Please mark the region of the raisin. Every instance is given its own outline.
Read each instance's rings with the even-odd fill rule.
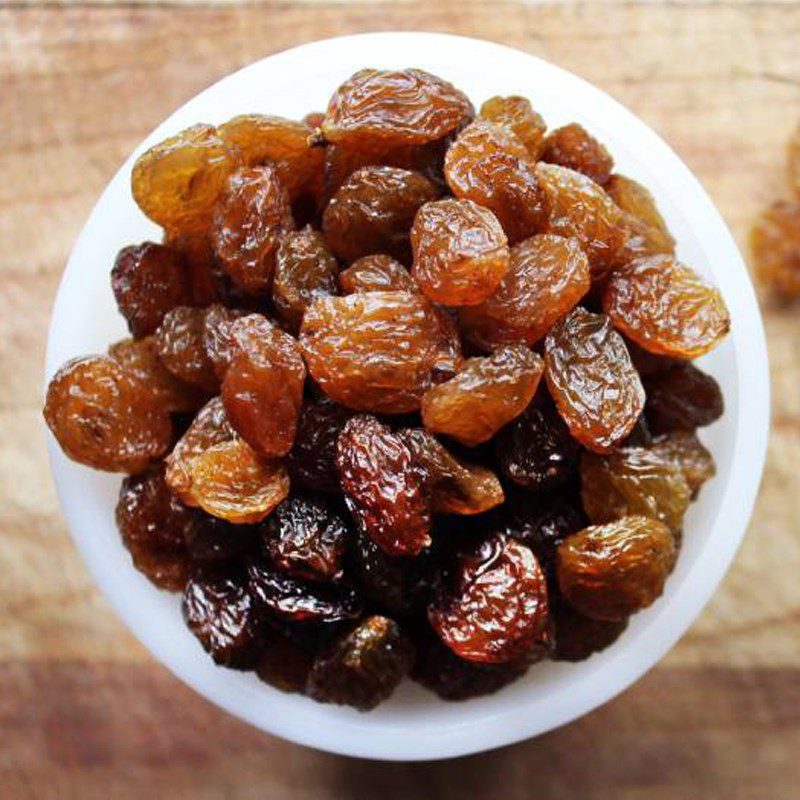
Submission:
[[[693,497],[695,497],[704,483],[716,475],[716,467],[712,455],[702,444],[694,433],[686,431],[675,431],[656,438],[649,449],[653,455],[678,467],[682,472]]]
[[[667,370],[681,362],[666,356],[656,354],[646,350],[632,340],[625,338],[625,342],[632,362],[634,366],[642,378],[646,378],[650,376]]]
[[[592,619],[581,614],[563,601],[558,601],[551,604],[551,610],[554,627],[554,645],[553,660],[565,662],[578,662],[586,660],[592,655],[609,647],[622,635],[628,624],[627,618],[621,620],[609,621]]]
[[[189,505],[198,506],[213,516],[235,523],[254,523],[264,519],[289,493],[289,479],[285,469],[279,462],[262,458],[240,438],[211,446],[188,463],[188,475],[189,485],[184,501]]]
[[[800,297],[800,202],[778,201],[763,212],[752,228],[750,240],[755,272],[761,283],[773,291],[777,297],[789,300]]]
[[[717,345],[730,329],[730,317],[720,292],[703,281],[696,273],[670,256],[662,254],[634,261],[617,270],[609,277],[603,296],[603,308],[615,326],[644,348],[658,354],[682,358],[693,358],[707,353]]]
[[[623,248],[628,260],[633,256],[653,255],[657,253],[673,253],[675,249],[675,241],[670,233],[651,193],[643,186],[632,179],[619,174],[615,174],[603,185],[610,198],[624,211],[623,223],[631,235]]]
[[[580,125],[575,122],[549,132],[544,141],[541,156],[542,161],[558,165],[582,173],[602,186],[607,182],[613,169],[613,159],[606,148]]]
[[[164,236],[164,244],[181,258],[184,265],[189,300],[182,303],[183,305],[206,306],[220,299],[214,276],[216,266],[208,228],[194,232],[177,232],[166,230]]]
[[[258,678],[269,685],[284,692],[303,694],[313,662],[312,655],[285,636],[277,631],[270,629],[267,636],[267,643],[255,667],[255,672]]]
[[[339,285],[343,293],[348,294],[360,292],[387,291],[398,291],[417,292],[418,288],[414,280],[404,266],[390,256],[382,254],[376,254],[363,257],[354,262],[351,266],[339,274]]]
[[[281,570],[298,577],[313,580],[335,580],[342,576],[342,560],[351,534],[344,519],[324,500],[310,496],[294,495],[281,503],[263,526],[264,548],[271,561]]]
[[[249,669],[255,665],[263,647],[263,625],[261,617],[248,591],[246,577],[239,568],[221,567],[205,567],[198,570],[189,578],[184,591],[182,607],[184,619],[188,627],[217,664],[239,669]]]
[[[543,370],[541,358],[523,345],[504,346],[487,357],[467,359],[453,379],[432,388],[423,396],[422,415],[425,426],[431,431],[448,435],[470,447],[489,440],[497,431],[523,412],[535,394]]]
[[[402,413],[419,409],[422,395],[430,384],[432,372],[441,359],[443,338],[442,319],[434,313],[425,298],[408,292],[374,292],[343,297],[318,297],[304,316],[300,339],[310,374],[330,398],[350,408],[385,413]]]
[[[337,282],[338,266],[336,260],[329,251],[321,234],[307,226],[302,230],[285,234],[278,249],[272,289],[272,299],[278,316],[290,331],[296,334],[299,330],[305,311],[316,296],[337,294]]]
[[[339,434],[347,421],[354,415],[351,411],[324,397],[320,399],[308,399],[302,407],[299,418],[293,447],[288,456],[287,465],[293,484],[312,491],[339,492],[339,482],[335,462],[336,445]]]
[[[589,527],[569,537],[558,546],[557,565],[559,587],[566,600],[581,614],[597,620],[618,621],[650,605],[662,594],[665,582],[674,562],[674,539],[667,526],[656,520],[638,516],[623,518],[608,524]]]
[[[277,457],[286,455],[292,446],[303,396],[305,368],[298,343],[288,334],[280,330],[260,315],[251,315],[237,320],[231,325],[231,336],[235,343],[235,353],[223,380],[221,395],[229,421],[242,438],[263,457]]]
[[[645,396],[639,376],[632,364],[622,337],[613,329],[605,316],[591,313],[579,307],[572,311],[568,317],[553,327],[545,340],[545,373],[548,387],[560,414],[577,440],[586,447],[600,453],[606,452],[631,432],[644,406]]]
[[[349,142],[368,149],[370,144],[394,146],[425,143],[442,138],[457,128],[474,115],[474,109],[468,98],[449,83],[420,69],[409,69],[396,71],[363,69],[339,86],[331,98],[321,130],[330,142]]]
[[[168,311],[177,306],[188,304],[191,299],[186,272],[186,267],[179,255],[169,247],[151,242],[146,242],[140,245],[126,247],[119,251],[111,272],[111,285],[120,312],[125,319],[132,336],[139,338],[152,334],[159,325]]]
[[[549,645],[549,624],[546,579],[532,551],[518,542],[501,535],[494,535],[474,551],[461,556],[453,573],[442,587],[429,611],[431,625],[446,645],[458,656],[470,661],[486,663],[500,663],[525,659],[530,661],[543,656]]]
[[[276,619],[298,623],[322,623],[330,625],[357,618],[361,612],[361,601],[355,589],[346,583],[325,583],[311,582],[276,571],[265,562],[255,561],[248,564],[249,590],[257,605],[266,614]]]
[[[289,198],[272,166],[240,168],[230,176],[223,195],[215,208],[212,231],[212,242],[215,254],[224,270],[242,290],[251,294],[258,295],[268,292],[271,285],[277,251],[281,235],[293,227]]]
[[[359,415],[348,421],[339,436],[337,444],[336,463],[342,488],[351,511],[363,530],[389,555],[416,555],[429,544],[430,512],[420,479],[414,465],[411,453],[403,440],[375,418],[367,415]]]
[[[647,419],[652,431],[657,434],[678,430],[693,430],[697,427],[707,426],[719,419],[724,412],[724,399],[718,383],[714,378],[691,364],[681,364],[644,379],[647,396],[646,409]]]
[[[108,471],[134,473],[140,472],[165,453],[171,441],[172,429],[168,411],[159,398],[128,369],[112,358],[105,356],[90,356],[68,361],[55,374],[48,385],[44,414],[45,421],[65,454],[73,460],[94,468]]]
[[[220,380],[224,377],[236,350],[236,342],[232,335],[233,322],[251,313],[245,310],[229,308],[219,303],[215,303],[206,309],[204,321],[203,342],[205,353],[212,365],[215,373]]]
[[[249,167],[270,164],[274,167],[278,178],[293,200],[316,181],[320,179],[323,167],[324,155],[320,149],[309,145],[309,138],[313,131],[311,126],[304,122],[299,122],[279,117],[259,114],[244,114],[232,118],[218,128],[219,137],[238,153],[240,162]]]
[[[509,267],[510,255],[506,236],[496,217],[488,210],[471,201],[448,198],[426,204],[418,212],[411,230],[411,240],[414,257],[412,274],[422,291],[434,302],[448,306],[477,305],[489,297],[496,289]]]
[[[219,386],[219,380],[214,370],[214,365],[206,354],[205,343],[205,309],[182,306],[172,310],[167,314],[155,333],[155,338],[158,355],[165,367],[174,375],[185,382],[196,386],[206,392],[215,392]]]
[[[519,485],[534,491],[548,491],[562,486],[572,478],[576,470],[578,447],[565,424],[556,411],[550,407],[531,404],[525,412],[500,431],[495,440],[495,450],[498,463],[505,476]]]
[[[307,692],[310,697],[321,702],[349,705],[364,711],[372,709],[391,695],[409,670],[413,659],[413,648],[409,640],[404,636],[396,622],[385,617],[376,615],[367,618],[352,631],[340,637],[316,658],[308,678]]]
[[[399,432],[401,437],[408,447],[421,474],[423,483],[431,497],[431,510],[436,513],[465,514],[480,514],[504,502],[504,494],[500,482],[490,469],[463,461],[452,454],[429,432],[423,429],[406,429]]]
[[[439,197],[440,191],[426,178],[417,172],[385,166],[370,166],[354,172],[334,194],[323,214],[323,229],[327,242],[336,256],[346,262],[351,263],[364,256],[380,253],[386,253],[407,264],[410,260],[409,233],[416,213],[422,205]]]
[[[176,232],[195,231],[207,225],[215,202],[223,189],[225,182],[237,163],[237,155],[222,141],[213,125],[197,124],[158,144],[148,150],[137,159],[133,167],[131,182],[133,198],[145,215],[162,227]]]
[[[539,188],[533,163],[525,146],[511,130],[479,118],[460,133],[448,151],[445,160],[445,174],[449,187],[456,197],[470,200],[492,211],[501,225],[511,245],[532,235],[542,227],[545,217],[542,194]]]
[[[234,524],[207,514],[197,509],[192,510],[198,523],[184,530],[184,537],[187,550],[192,559],[198,562],[221,562],[239,560],[257,551],[260,541],[258,526],[254,525]]]
[[[647,422],[645,412],[639,415],[635,424],[628,435],[618,443],[617,448],[632,447],[645,447],[650,445],[653,439],[651,430]]]
[[[690,500],[690,491],[681,469],[641,447],[623,448],[608,456],[600,456],[587,452],[582,455],[581,461],[582,503],[592,523],[612,522],[625,516],[646,516],[663,522],[674,532],[680,531]]]
[[[198,388],[181,380],[166,369],[159,357],[155,337],[149,336],[142,339],[124,339],[109,346],[108,355],[121,364],[141,382],[147,386],[151,394],[170,412],[187,412],[196,411],[203,402],[205,395]]]
[[[490,350],[502,344],[521,343],[533,345],[545,335],[552,325],[573,309],[590,288],[589,263],[576,238],[567,239],[554,235],[536,235],[511,248],[510,267],[493,294],[484,303],[459,310],[459,322],[465,338],[476,347]]]
[[[134,566],[159,588],[175,591],[183,590],[191,567],[191,561],[184,541],[200,523],[197,515],[183,505],[173,496],[164,480],[163,470],[159,465],[140,475],[125,478],[122,483],[116,508],[116,520],[124,545],[130,552]]]
[[[622,225],[622,212],[598,184],[583,174],[554,164],[538,163],[535,171],[545,194],[548,213],[546,232],[568,237],[576,236],[588,257],[593,273],[599,276],[615,265],[619,250],[627,239],[627,234]]]
[[[480,117],[496,124],[505,126],[513,132],[525,145],[529,158],[535,161],[539,159],[546,134],[546,125],[541,115],[534,111],[529,101],[521,96],[510,96],[506,97],[494,96],[483,103],[479,112]]]

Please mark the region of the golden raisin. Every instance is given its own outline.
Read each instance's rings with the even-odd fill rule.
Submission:
[[[751,232],[751,246],[755,271],[760,281],[779,297],[789,300],[800,296],[800,202],[778,201],[764,211],[756,222]]]
[[[624,225],[632,235],[624,247],[626,254],[651,255],[658,253],[674,253],[675,241],[669,231],[652,195],[647,188],[630,178],[619,174],[613,174],[603,186],[611,199],[624,211]]]
[[[348,294],[359,292],[386,291],[400,291],[417,292],[418,288],[415,282],[406,268],[390,256],[382,254],[363,256],[339,274],[339,285],[343,293]]]
[[[695,433],[687,431],[674,431],[656,438],[648,449],[654,456],[678,467],[682,473],[694,498],[705,483],[716,474],[716,466],[712,455],[699,440]]]
[[[205,345],[205,323],[206,313],[204,309],[192,307],[178,307],[168,313],[155,333],[155,341],[159,357],[166,368],[174,375],[185,382],[194,385],[207,392],[213,392],[219,387],[219,381],[213,365],[206,352]]]
[[[250,313],[246,310],[230,308],[219,303],[215,303],[207,308],[205,312],[203,338],[205,352],[218,378],[222,379],[230,364],[236,348],[236,344],[231,331],[234,322]]]
[[[546,132],[546,125],[541,115],[534,111],[529,101],[525,98],[518,96],[510,96],[506,97],[494,96],[483,103],[479,112],[480,117],[509,128],[524,144],[531,160],[539,160]]]
[[[601,185],[605,184],[611,174],[613,167],[613,159],[606,148],[580,125],[575,122],[549,132],[545,139],[540,157],[542,161],[562,166],[581,173],[585,175]]]

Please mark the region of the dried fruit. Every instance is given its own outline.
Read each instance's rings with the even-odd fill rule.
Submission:
[[[415,292],[419,290],[415,282],[405,267],[390,256],[381,254],[363,256],[339,274],[339,285],[343,293],[348,294],[359,292],[388,291],[400,291]]]
[[[280,330],[260,315],[251,315],[237,320],[231,325],[231,336],[235,344],[235,353],[223,380],[221,395],[229,421],[242,438],[263,457],[276,457],[286,455],[292,446],[301,405],[306,372],[299,345],[294,338]]]
[[[606,148],[580,125],[575,122],[549,132],[544,141],[541,156],[542,161],[562,166],[581,173],[602,185],[608,181],[614,166],[613,159]]]
[[[452,454],[427,430],[418,428],[401,430],[400,436],[408,447],[414,461],[421,473],[423,484],[430,495],[432,511],[436,513],[465,514],[479,514],[501,504],[505,499],[501,484],[492,471],[484,467],[462,461]]]
[[[212,242],[215,254],[221,266],[239,287],[250,294],[258,295],[268,292],[271,285],[276,256],[281,236],[293,227],[289,198],[273,166],[240,168],[230,176],[223,194],[215,209],[212,231]]]
[[[206,355],[219,379],[223,378],[237,349],[236,342],[232,334],[233,322],[251,313],[242,309],[234,309],[217,303],[208,307],[205,312],[203,338],[203,344]]]
[[[216,267],[208,230],[204,229],[195,232],[180,232],[165,230],[163,240],[165,245],[180,257],[184,265],[186,280],[190,299],[182,305],[207,306],[220,298],[214,275]]]
[[[680,364],[645,379],[645,387],[647,396],[646,411],[648,423],[654,433],[658,434],[675,430],[693,430],[697,427],[709,425],[721,417],[724,412],[724,399],[718,383],[714,378],[691,364]]]
[[[681,469],[643,447],[627,447],[607,456],[600,456],[587,452],[582,455],[580,468],[583,506],[592,523],[612,522],[622,517],[633,516],[644,516],[659,520],[665,524],[675,533],[681,530],[684,516],[690,501],[690,491]]]
[[[557,567],[559,587],[566,600],[580,613],[593,619],[615,621],[620,620],[650,605],[662,594],[665,582],[673,564],[675,547],[672,535],[666,525],[653,519],[637,516],[623,518],[605,525],[592,526],[569,537],[558,546]]]
[[[704,483],[716,474],[716,467],[712,455],[703,445],[694,433],[686,431],[674,431],[657,438],[649,448],[650,453],[659,458],[678,467],[682,473],[694,498]]]
[[[388,166],[369,166],[353,172],[332,197],[323,214],[323,230],[327,241],[336,257],[351,263],[362,257],[379,253],[386,253],[406,263],[410,261],[409,233],[416,213],[422,205],[439,197],[440,190],[420,173]]]
[[[453,574],[428,611],[431,625],[443,641],[456,655],[467,660],[485,663],[500,663],[525,659],[530,661],[545,654],[549,644],[547,588],[543,572],[531,550],[518,542],[500,535],[488,539],[475,551],[461,556]]]
[[[200,523],[196,515],[177,500],[170,491],[164,480],[163,469],[157,466],[140,475],[125,478],[122,483],[116,508],[116,521],[124,544],[130,553],[134,566],[159,588],[175,591],[183,590],[191,566],[191,561],[184,541]]]
[[[304,694],[307,680],[313,661],[312,655],[304,649],[274,629],[270,628],[267,635],[267,643],[255,667],[255,672],[259,679],[283,692]]]
[[[342,561],[350,536],[350,532],[344,520],[328,502],[315,497],[295,494],[282,502],[275,510],[263,527],[264,548],[271,561],[281,570],[295,576],[312,580],[333,580],[342,576]]]
[[[670,233],[651,193],[643,186],[632,179],[619,174],[613,174],[604,185],[605,190],[611,198],[624,212],[623,223],[631,235],[623,250],[627,256],[635,256],[652,255],[658,253],[674,253],[675,241]]]
[[[494,96],[483,103],[480,109],[479,116],[492,122],[509,128],[523,143],[527,150],[529,158],[535,161],[539,159],[546,134],[546,125],[541,115],[534,111],[529,101],[521,96],[510,96],[506,97]]]
[[[337,294],[337,282],[338,264],[328,249],[322,234],[307,227],[299,231],[286,233],[278,249],[272,289],[272,297],[276,312],[289,329],[296,334],[299,329],[306,310],[316,296]]]
[[[571,479],[575,472],[577,464],[578,445],[570,435],[568,428],[554,409],[549,406],[531,404],[525,412],[500,431],[495,440],[495,450],[497,461],[506,477],[525,488],[536,491],[547,491],[563,485]]]
[[[448,184],[455,197],[471,200],[494,213],[512,245],[541,230],[546,214],[533,163],[523,142],[509,129],[479,118],[463,130],[447,152],[445,160],[445,175]]]
[[[459,322],[465,338],[477,347],[490,351],[501,344],[520,343],[533,345],[545,335],[552,325],[573,309],[590,288],[589,263],[576,238],[567,239],[554,235],[536,235],[511,248],[510,266],[495,292],[480,305],[464,308],[459,311]]]
[[[362,622],[352,631],[336,640],[323,652],[317,656],[308,678],[307,693],[316,701],[349,705],[364,711],[374,708],[392,694],[410,668],[413,658],[413,649],[410,642],[402,633],[397,623],[383,616],[371,616]]]
[[[720,292],[703,281],[698,275],[669,255],[659,255],[637,260],[617,270],[609,277],[603,296],[603,308],[615,326],[640,345],[651,352],[681,358],[693,358],[705,354],[715,347],[730,329],[730,317]]]
[[[487,357],[466,359],[454,378],[432,388],[423,396],[422,415],[425,426],[432,431],[450,436],[470,447],[488,440],[501,428],[523,412],[535,394],[543,370],[542,359],[526,347],[518,345],[502,347]]]
[[[330,142],[346,142],[365,149],[378,145],[386,147],[423,143],[441,139],[473,116],[474,110],[468,98],[449,83],[417,68],[396,71],[364,69],[356,73],[335,91],[330,101],[321,130]]]
[[[565,602],[561,601],[551,604],[551,612],[554,625],[554,651],[552,657],[554,661],[577,662],[585,660],[592,655],[609,647],[620,637],[627,627],[629,620],[608,621],[592,619],[579,613]]]
[[[431,374],[442,356],[442,320],[432,312],[429,303],[421,296],[407,292],[373,292],[342,297],[321,297],[316,299],[305,314],[300,339],[310,374],[330,398],[350,408],[386,413],[402,413],[419,409],[421,396],[431,383]]]
[[[225,562],[239,560],[257,551],[260,541],[258,526],[254,525],[234,524],[207,514],[197,509],[191,510],[198,523],[184,530],[184,538],[187,551],[194,561],[205,563]]]
[[[196,386],[208,393],[216,391],[219,383],[213,364],[206,354],[205,343],[205,309],[182,306],[169,311],[155,333],[155,339],[158,355],[165,367],[174,375],[185,382]]]
[[[131,183],[133,198],[145,215],[161,226],[175,232],[196,231],[204,228],[208,223],[214,204],[237,161],[237,156],[221,139],[212,125],[197,124],[155,145],[139,157],[133,167]]]
[[[800,296],[800,202],[778,201],[763,212],[755,224],[751,232],[751,247],[754,267],[759,280],[779,297],[789,300]]]
[[[605,316],[591,313],[580,307],[572,311],[568,317],[554,326],[545,340],[545,373],[548,387],[560,414],[577,440],[589,449],[602,453],[610,450],[632,430],[644,406],[645,394],[639,377],[632,364],[622,337],[614,330]]]
[[[116,472],[138,473],[165,453],[171,441],[172,427],[167,409],[156,395],[130,371],[114,359],[106,356],[90,356],[70,360],[57,371],[48,385],[44,414],[47,425],[68,457],[93,468]]]
[[[411,453],[403,440],[375,418],[367,415],[359,415],[348,421],[340,434],[337,445],[336,462],[342,488],[351,511],[363,530],[389,555],[416,555],[429,544],[430,512]]]
[[[254,666],[264,645],[262,620],[248,591],[246,577],[238,567],[204,567],[189,578],[184,593],[182,607],[184,619],[188,627],[217,664],[239,669],[248,669]]]
[[[160,324],[167,312],[177,306],[189,304],[191,299],[186,266],[178,253],[166,246],[149,242],[140,245],[126,247],[119,251],[111,272],[111,285],[120,312],[125,319],[133,336],[139,338],[152,334]]]
[[[622,224],[622,212],[598,184],[583,174],[557,165],[539,162],[536,168],[536,174],[545,195],[548,212],[546,232],[568,237],[576,236],[587,255],[594,274],[601,275],[615,265],[619,250],[623,245],[628,235]]]
[[[447,306],[475,305],[481,303],[495,291],[509,267],[509,251],[506,236],[496,217],[488,210],[469,200],[458,200],[449,198],[425,204],[418,212],[411,230],[411,240],[414,257],[412,274],[421,289],[432,301]]]

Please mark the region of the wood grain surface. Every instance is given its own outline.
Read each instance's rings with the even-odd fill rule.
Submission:
[[[50,307],[69,248],[98,194],[133,146],[169,112],[217,78],[261,56],[312,39],[375,29],[426,29],[482,36],[541,55],[585,77],[629,106],[665,138],[699,177],[744,247],[751,218],[762,205],[784,192],[783,143],[800,116],[800,5],[796,2],[529,2],[306,2],[287,0],[244,5],[182,2],[15,2],[0,3],[0,383],[0,798],[270,798],[275,800],[440,797],[560,798],[789,800],[800,793],[800,309],[765,306],[773,385],[773,425],[767,469],[751,529],[733,569],[705,613],[663,663],[615,702],[558,732],[493,753],[430,765],[375,764],[320,754],[265,736],[228,717],[186,689],[150,658],[118,621],[84,569],[66,533],[49,478],[40,421],[41,367]]]

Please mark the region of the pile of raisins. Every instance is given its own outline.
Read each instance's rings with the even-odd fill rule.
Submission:
[[[143,212],[164,229],[163,240],[123,248],[111,269],[111,288],[131,334],[102,354],[71,360],[52,377],[43,414],[66,455],[93,468],[125,473],[116,511],[120,534],[136,568],[160,589],[182,592],[185,624],[215,662],[317,700],[370,709],[388,697],[406,675],[450,701],[498,691],[542,659],[580,661],[616,641],[630,616],[657,600],[676,561],[686,509],[716,468],[695,430],[720,418],[724,401],[715,380],[691,363],[724,338],[731,324],[722,296],[674,256],[675,243],[646,188],[616,172],[610,152],[579,124],[551,131],[526,99],[494,96],[477,112],[465,94],[434,75],[412,70],[358,72],[336,90],[325,114],[309,114],[302,122],[249,113],[217,127],[199,124],[147,150],[132,169],[132,195]]]

